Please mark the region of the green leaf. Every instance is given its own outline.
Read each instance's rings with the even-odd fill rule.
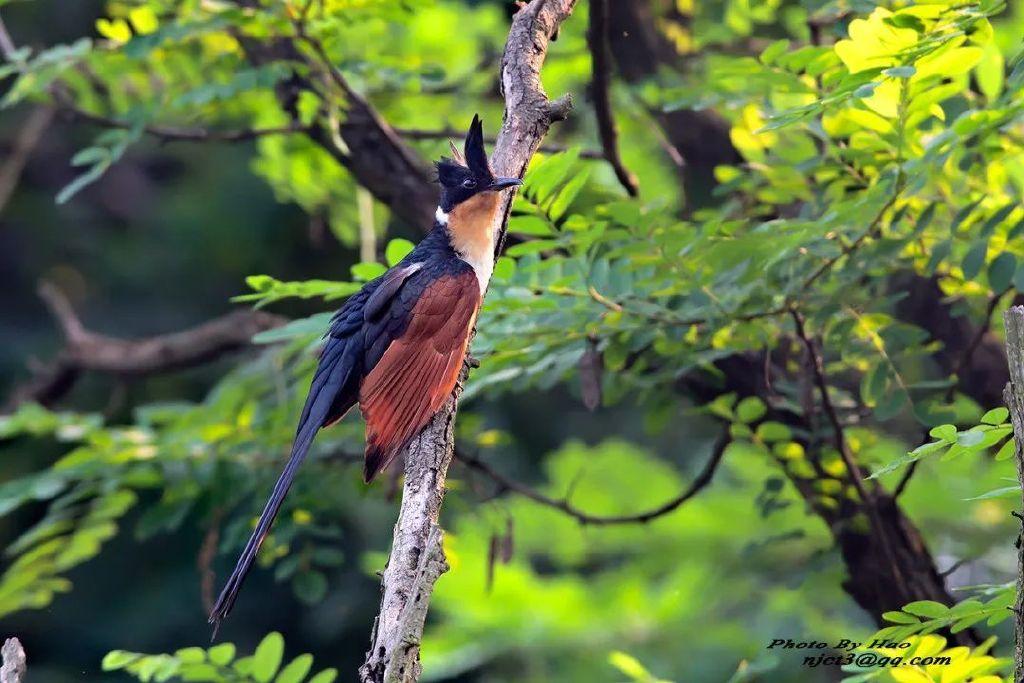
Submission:
[[[958,434],[957,443],[962,446],[968,448],[980,444],[985,438],[985,433],[977,430],[969,430]]]
[[[493,272],[493,279],[500,281],[505,281],[511,279],[514,275],[516,271],[516,263],[515,259],[505,256],[501,256],[496,260]]]
[[[307,683],[333,683],[337,676],[337,670],[333,668],[329,668],[320,672],[310,679]]]
[[[898,611],[887,611],[882,614],[882,618],[888,622],[900,624],[916,624],[921,623],[919,619],[913,615]]]
[[[792,435],[790,428],[786,425],[778,422],[770,421],[766,421],[758,425],[756,432],[757,436],[764,441],[768,442],[787,441],[791,439]]]
[[[740,401],[736,408],[736,416],[739,421],[746,424],[751,423],[766,415],[767,409],[763,401],[756,397],[747,397]]]
[[[298,598],[306,604],[315,604],[321,601],[326,594],[328,586],[326,577],[320,572],[311,570],[296,574],[292,581],[293,590]]]
[[[360,281],[370,281],[384,274],[387,269],[384,265],[376,262],[363,262],[355,264],[351,268],[351,272],[353,279]]]
[[[934,601],[924,600],[909,603],[903,607],[903,611],[913,615],[931,618],[938,618],[946,616],[950,609],[942,604]]]
[[[103,671],[109,671],[121,669],[142,657],[140,654],[121,650],[114,650],[106,654],[102,660],[101,667]]]
[[[1021,487],[1019,484],[1014,486],[1003,487],[988,491],[975,497],[964,499],[967,501],[973,501],[1012,497],[1019,498],[1021,494]]]
[[[1005,205],[995,212],[985,223],[980,230],[980,234],[984,236],[988,236],[1014,212],[1018,206],[1017,202],[1012,202]]]
[[[860,390],[862,401],[869,407],[875,407],[879,402],[889,391],[889,371],[886,363],[876,363],[868,372],[863,375],[861,382]]]
[[[207,658],[207,652],[203,648],[197,647],[188,647],[177,650],[174,654],[175,657],[183,663],[187,664],[204,662]]]
[[[230,643],[222,643],[208,649],[208,657],[214,664],[221,665],[227,665],[234,659],[236,652],[235,644]]]
[[[963,271],[963,275],[966,280],[972,280],[976,278],[984,265],[987,252],[988,241],[983,239],[975,241],[964,258],[961,265]]]
[[[534,215],[517,215],[510,218],[508,229],[510,232],[523,235],[545,237],[552,235],[553,231],[549,222],[540,216]]]
[[[253,344],[271,344],[307,336],[320,336],[325,335],[334,313],[320,313],[309,317],[293,320],[282,326],[260,332],[253,336],[252,340]]]
[[[183,665],[180,672],[181,681],[219,683],[225,680],[216,666],[208,663],[191,664]]]
[[[771,65],[776,59],[787,51],[790,45],[790,41],[786,39],[782,39],[774,42],[762,51],[759,57],[760,61],[766,65]]]
[[[1016,445],[1015,439],[1010,438],[1001,447],[994,457],[995,461],[1001,461],[1009,459],[1015,455]]]
[[[915,67],[911,66],[899,66],[886,69],[881,72],[887,76],[895,78],[907,79],[915,75],[917,71]]]
[[[1017,268],[1017,258],[1011,253],[1007,252],[1003,252],[993,260],[989,267],[988,273],[989,285],[994,292],[999,293],[1007,289],[1010,285]]]
[[[274,683],[299,683],[303,680],[310,670],[313,662],[313,657],[309,654],[302,654],[294,659],[283,669],[276,679]]]
[[[388,266],[394,266],[398,263],[413,250],[415,246],[411,241],[400,238],[396,238],[389,241],[385,251],[385,258]]]
[[[988,411],[982,416],[981,421],[982,423],[992,425],[1000,425],[1005,423],[1009,416],[1009,412],[1007,408],[1003,407],[998,407]]]
[[[269,683],[277,672],[282,660],[284,649],[284,640],[279,632],[270,632],[257,647],[252,657],[251,664],[251,676],[259,683]]]
[[[949,443],[955,442],[957,438],[957,430],[955,426],[951,424],[943,424],[933,428],[929,431],[929,435],[933,437]]]

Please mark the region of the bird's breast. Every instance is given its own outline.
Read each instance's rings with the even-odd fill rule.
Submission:
[[[498,192],[485,192],[474,196],[455,206],[447,217],[447,230],[451,246],[459,257],[472,267],[478,279],[481,294],[485,291],[493,270],[494,258],[494,227],[499,207],[500,197]]]

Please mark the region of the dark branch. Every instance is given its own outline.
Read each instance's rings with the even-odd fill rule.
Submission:
[[[592,76],[590,94],[592,99],[604,156],[612,167],[617,178],[630,196],[635,197],[639,195],[639,186],[636,178],[625,166],[621,158],[618,146],[618,135],[612,108],[610,88],[610,52],[608,40],[608,0],[591,0],[589,7],[589,26],[587,34],[588,45],[592,56]]]
[[[663,504],[644,512],[622,515],[600,515],[589,513],[576,507],[570,502],[569,497],[555,498],[545,495],[534,488],[510,478],[497,471],[484,461],[456,450],[455,457],[465,465],[485,475],[497,484],[500,489],[516,493],[545,506],[559,510],[577,520],[580,524],[597,526],[647,523],[675,511],[699,493],[712,482],[715,473],[731,440],[726,431],[715,443],[710,456],[701,471],[691,484],[676,496]]]
[[[848,476],[867,512],[887,560],[891,566],[892,574],[901,590],[907,591],[902,571],[891,545],[889,537],[878,513],[878,506],[873,491],[869,491],[864,484],[864,477],[850,450],[845,435],[843,425],[831,400],[822,356],[814,342],[808,335],[805,328],[803,315],[793,308],[791,314],[797,335],[805,347],[809,358],[809,365],[821,399],[822,407],[832,427],[836,447],[845,466]]]
[[[995,311],[1006,294],[1012,291],[1012,286],[997,294],[992,294],[986,307],[982,322],[978,327],[970,341],[964,348],[962,353],[954,366],[952,374],[958,377],[964,369],[970,366],[973,356],[990,330],[993,316]],[[955,386],[950,388],[950,392],[947,396],[947,401],[952,400]]]

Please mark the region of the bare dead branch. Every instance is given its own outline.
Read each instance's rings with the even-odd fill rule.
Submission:
[[[455,457],[466,466],[480,472],[492,480],[500,489],[513,492],[540,504],[560,511],[575,519],[582,525],[603,526],[633,524],[644,524],[671,513],[693,498],[711,483],[719,465],[731,440],[727,431],[715,443],[710,456],[702,469],[693,482],[672,499],[652,509],[638,513],[619,515],[598,515],[582,510],[571,503],[568,495],[561,498],[554,498],[545,494],[530,486],[506,476],[478,458],[456,450]]]
[[[229,352],[248,347],[254,334],[284,324],[285,318],[259,311],[238,310],[189,329],[142,339],[128,340],[101,335],[87,330],[78,318],[66,296],[50,283],[44,282],[39,285],[39,293],[65,338],[65,346],[50,366],[33,381],[14,391],[8,402],[9,409],[29,400],[49,405],[68,391],[82,372],[90,371],[122,376],[144,376],[205,363]]]
[[[630,196],[635,197],[639,195],[639,187],[637,179],[625,166],[621,158],[618,146],[618,134],[611,101],[610,85],[611,57],[608,39],[608,31],[609,17],[608,0],[592,0],[589,4],[589,27],[587,33],[587,40],[592,59],[592,76],[590,90],[604,156],[612,167],[618,180]]]
[[[395,528],[390,557],[382,578],[381,608],[374,624],[369,651],[359,673],[361,683],[415,683],[420,676],[419,649],[429,601],[437,578],[447,569],[438,520],[445,490],[446,473],[453,453],[456,408],[463,381],[459,382],[445,407],[404,450],[406,467],[401,508]],[[501,82],[505,103],[504,121],[491,161],[497,175],[521,177],[552,123],[565,118],[572,106],[569,97],[550,101],[540,83],[540,70],[546,56],[548,44],[562,22],[571,14],[576,0],[535,0],[523,6],[514,16],[502,60]],[[506,198],[500,221],[495,226],[499,253],[504,240],[511,197]]]

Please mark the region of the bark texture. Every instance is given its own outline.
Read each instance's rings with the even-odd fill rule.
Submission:
[[[1006,348],[1009,366],[1010,382],[1004,390],[1004,398],[1010,413],[1016,443],[1015,458],[1019,482],[1024,486],[1024,306],[1014,306],[1004,313],[1004,319],[1006,334]],[[1014,610],[1015,623],[1014,678],[1015,683],[1024,683],[1024,598],[1024,544],[1018,539],[1017,591]]]
[[[0,650],[0,656],[2,656],[2,666],[0,666],[0,683],[21,683],[24,678],[27,669],[26,656],[25,650],[17,637],[7,638]]]
[[[402,502],[387,566],[383,574],[381,606],[371,636],[371,646],[359,674],[361,683],[414,683],[420,677],[420,641],[434,583],[448,569],[443,549],[443,535],[438,520],[445,491],[446,472],[453,454],[455,414],[466,370],[446,406],[404,451],[405,477]],[[504,121],[490,162],[497,175],[521,177],[553,121],[564,119],[573,105],[567,96],[551,102],[541,86],[540,71],[550,42],[562,22],[571,14],[576,0],[533,0],[514,15],[501,64],[501,82],[505,105]],[[499,252],[504,236],[511,199],[508,195],[495,227]]]

